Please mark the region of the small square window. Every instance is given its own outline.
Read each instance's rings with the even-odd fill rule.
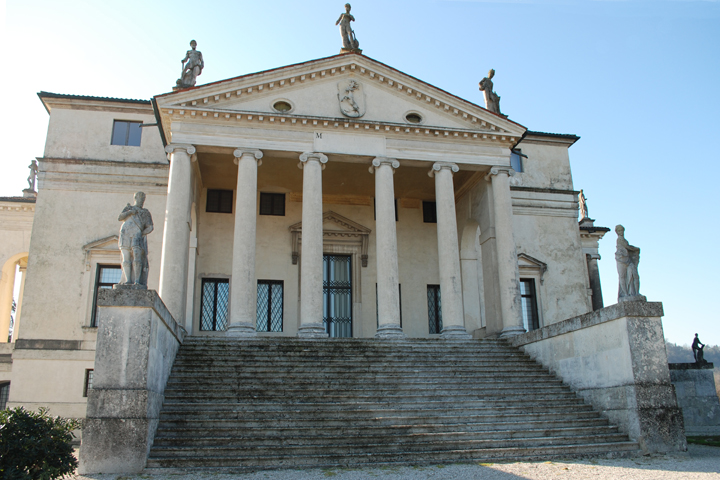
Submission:
[[[113,125],[113,129],[111,143],[112,145],[129,146],[140,146],[141,144],[142,122],[123,121],[115,120]]]
[[[83,392],[83,397],[87,397],[88,395],[88,391],[93,388],[93,377],[94,369],[86,369],[85,372],[85,376]]]
[[[437,223],[437,217],[436,202],[432,201],[423,201],[423,223]]]
[[[97,270],[95,285],[93,306],[93,310],[90,327],[97,327],[97,300],[98,294],[101,289],[112,289],[114,285],[120,283],[122,272],[121,267],[117,265],[98,265]]]
[[[233,201],[233,191],[231,190],[208,189],[207,193],[206,212],[213,213],[232,213]]]
[[[260,215],[285,216],[285,194],[279,193],[264,193],[260,192]]]

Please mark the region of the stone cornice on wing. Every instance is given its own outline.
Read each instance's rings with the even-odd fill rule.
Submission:
[[[431,85],[362,55],[354,54],[345,54],[324,59],[248,75],[155,97],[162,125],[169,139],[171,120],[185,120],[247,122],[254,123],[263,122],[267,125],[324,127],[328,128],[369,130],[398,135],[416,135],[446,138],[459,138],[502,143],[515,146],[527,129],[520,125]],[[461,124],[466,123],[466,128],[377,121],[339,117],[322,117],[274,112],[243,111],[231,106],[237,103],[239,98],[272,95],[282,95],[282,91],[301,88],[318,80],[351,76],[391,91],[395,94],[403,93],[414,104],[433,109]]]

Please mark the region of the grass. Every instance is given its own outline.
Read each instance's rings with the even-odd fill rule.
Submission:
[[[694,444],[712,446],[716,447],[720,447],[720,436],[687,436],[687,442]]]

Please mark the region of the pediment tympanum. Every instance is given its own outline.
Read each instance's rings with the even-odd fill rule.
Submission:
[[[85,260],[86,270],[90,270],[91,267],[90,256],[99,254],[103,255],[118,256],[119,258],[120,253],[118,245],[118,235],[110,235],[112,236],[105,237],[89,243],[82,247],[85,255]]]
[[[518,264],[519,272],[521,276],[525,274],[538,276],[541,284],[544,280],[544,275],[548,268],[547,264],[531,256],[524,253],[518,253]]]
[[[323,242],[336,244],[359,245],[361,248],[361,261],[363,267],[367,267],[368,257],[368,245],[371,229],[368,228],[332,211],[328,211],[323,214]],[[293,265],[297,264],[299,256],[299,251],[302,240],[301,236],[302,232],[302,221],[289,226],[292,238],[292,261]]]

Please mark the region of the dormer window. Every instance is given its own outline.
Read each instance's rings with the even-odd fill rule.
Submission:
[[[141,128],[142,122],[127,121],[115,120],[113,126],[111,145],[126,146],[141,146]]]

